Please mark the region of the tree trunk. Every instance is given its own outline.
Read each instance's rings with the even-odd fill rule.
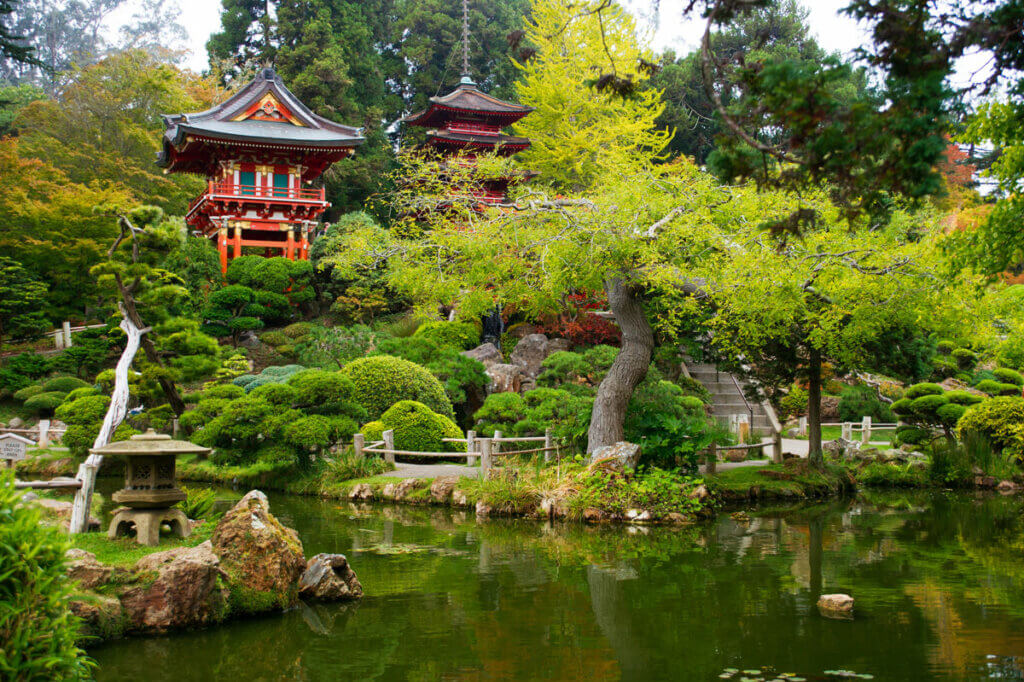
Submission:
[[[599,386],[593,407],[588,437],[587,453],[623,440],[624,422],[627,407],[634,390],[647,373],[654,345],[653,331],[647,319],[641,302],[633,289],[619,278],[607,281],[605,286],[611,310],[622,333],[621,349],[609,371]]]
[[[808,421],[809,459],[810,463],[820,467],[823,463],[821,428],[821,358],[820,351],[812,347],[809,351],[808,372]]]
[[[127,336],[127,342],[115,370],[115,383],[109,406],[100,430],[94,442],[93,449],[97,449],[107,445],[118,427],[127,415],[129,396],[129,370],[146,331],[137,327],[122,305],[124,316],[120,326]],[[80,466],[76,477],[83,483],[75,495],[69,527],[70,534],[87,532],[88,519],[96,476],[103,459],[102,455],[90,454]]]

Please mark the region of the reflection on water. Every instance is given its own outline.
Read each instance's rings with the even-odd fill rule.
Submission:
[[[303,606],[288,613],[236,622],[205,631],[120,641],[94,648],[99,680],[428,680],[717,680],[724,669],[770,667],[820,680],[825,670],[853,670],[883,680],[945,680],[1024,679],[1024,528],[1020,500],[941,493],[929,495],[877,495],[795,510],[763,511],[742,525],[722,514],[714,523],[681,529],[552,525],[521,521],[477,521],[464,513],[406,507],[364,508],[304,498],[272,498],[273,511],[302,535],[307,555],[335,551],[348,555],[368,595],[359,604]],[[848,592],[857,599],[854,622],[826,621],[815,610],[816,597],[823,592]]]

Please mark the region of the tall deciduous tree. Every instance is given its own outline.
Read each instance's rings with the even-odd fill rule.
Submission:
[[[771,196],[757,196],[759,218],[732,236],[729,246],[704,264],[710,298],[715,311],[711,324],[714,345],[738,370],[743,366],[768,389],[778,389],[797,380],[808,385],[808,420],[811,462],[822,462],[820,405],[822,390],[822,365],[827,362],[852,371],[876,368],[877,339],[896,331],[894,343],[912,344],[916,339],[904,336],[909,328],[921,334],[955,328],[960,310],[942,282],[931,273],[938,262],[931,240],[908,239],[908,227],[922,220],[933,233],[938,222],[929,215],[902,216],[883,229],[852,231],[821,195],[814,201],[823,217],[818,228],[805,231],[803,239],[791,241],[781,248],[758,228],[762,221],[770,221],[792,210],[790,202],[773,202]]]
[[[671,139],[671,131],[657,130],[656,121],[664,109],[660,91],[642,87],[649,77],[640,64],[653,58],[642,42],[632,17],[617,4],[605,1],[533,0],[530,21],[526,28],[526,40],[537,49],[532,58],[518,65],[521,71],[515,90],[520,103],[537,108],[515,126],[516,133],[533,139],[531,148],[519,156],[524,165],[539,172],[543,180],[570,190],[589,187],[602,172],[613,170],[607,163],[620,161],[622,157],[608,151],[631,149],[644,158],[661,153]],[[629,96],[619,96],[614,89],[629,88]]]

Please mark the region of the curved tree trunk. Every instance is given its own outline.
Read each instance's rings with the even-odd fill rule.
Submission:
[[[122,305],[121,310],[125,314],[120,326],[127,336],[127,342],[115,370],[115,383],[109,406],[100,430],[94,442],[93,449],[100,448],[108,444],[118,426],[122,423],[128,412],[129,390],[129,370],[146,331],[137,327]],[[102,455],[90,454],[80,466],[76,477],[83,483],[75,495],[69,527],[69,533],[86,533],[91,500],[96,477],[103,459]]]
[[[588,454],[599,448],[623,440],[625,414],[630,399],[636,387],[645,376],[649,367],[654,346],[653,331],[646,317],[642,303],[632,288],[619,278],[607,281],[605,286],[611,310],[622,333],[621,349],[609,371],[599,386],[593,407],[587,447]]]

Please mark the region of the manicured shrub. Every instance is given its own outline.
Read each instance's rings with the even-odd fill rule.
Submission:
[[[378,420],[366,423],[361,427],[360,432],[365,436],[365,440],[367,444],[374,442],[381,441],[383,433],[387,428],[382,421]]]
[[[624,427],[625,439],[641,446],[641,462],[664,468],[684,467],[695,471],[697,464],[697,452],[708,446],[719,431],[705,413],[703,403],[691,396],[686,396],[681,389],[673,383],[659,379],[657,372],[651,373],[637,388],[628,404]]]
[[[32,379],[26,376],[17,373],[5,368],[0,368],[0,397],[5,397],[32,384]]]
[[[890,407],[893,413],[900,416],[905,416],[912,413],[912,400],[903,397],[902,399],[895,401]]]
[[[1020,395],[1022,388],[1013,384],[1003,383],[992,380],[984,380],[976,384],[975,388],[991,396],[1011,396]]]
[[[355,325],[350,327],[316,327],[308,334],[295,342],[296,358],[305,366],[336,370],[351,360],[365,356],[378,341],[378,337],[369,326]]]
[[[454,347],[460,350],[468,350],[480,345],[480,331],[474,324],[455,322],[428,321],[419,327],[414,335],[428,338],[437,341],[440,345]]]
[[[71,390],[65,397],[64,402],[70,402],[83,397],[99,395],[99,390],[91,386]]]
[[[476,425],[475,429],[481,436],[492,437],[498,429],[510,435],[522,435],[514,432],[515,425],[526,417],[527,407],[524,399],[520,394],[511,392],[504,392],[491,394],[486,398],[482,407],[475,412],[474,417]]]
[[[13,395],[14,399],[23,402],[34,396],[38,395],[44,392],[44,389],[42,385],[34,384],[35,385],[28,386],[17,391]]]
[[[934,356],[931,361],[933,372],[940,377],[944,378],[953,376],[959,371],[960,367],[955,359],[950,356]]]
[[[231,382],[232,384],[243,388],[249,384],[257,379],[257,375],[251,374],[244,374],[234,378]]]
[[[464,356],[457,347],[442,344],[434,338],[416,335],[406,338],[380,338],[377,344],[377,354],[396,356],[408,360],[425,368],[441,382],[449,399],[454,406],[469,403],[474,396],[483,396],[484,390],[489,382],[484,365],[477,360]]]
[[[889,405],[883,402],[873,388],[866,386],[850,386],[843,389],[838,406],[840,420],[844,422],[860,421],[865,416],[871,417],[873,421],[884,423],[895,421],[895,417]]]
[[[283,333],[279,331],[270,331],[262,333],[259,337],[261,342],[272,347],[276,347],[290,343],[292,339],[287,336]]]
[[[674,382],[681,387],[685,394],[696,397],[704,403],[709,404],[713,403],[713,398],[707,388],[697,380],[686,376],[680,375]]]
[[[35,682],[91,679],[91,665],[84,652],[75,645],[79,634],[79,622],[70,611],[69,604],[74,585],[65,576],[65,551],[69,548],[66,539],[57,529],[40,524],[40,512],[34,504],[20,504],[22,494],[13,488],[13,474],[0,471],[0,573],[0,670],[4,679]]]
[[[779,411],[782,418],[798,417],[806,414],[808,409],[809,397],[806,389],[798,385],[794,384],[790,389],[779,401]]]
[[[202,398],[221,398],[231,400],[243,397],[246,391],[241,387],[234,384],[222,384],[209,387],[202,392]]]
[[[982,369],[983,370],[978,370],[973,373],[969,382],[970,385],[976,387],[978,383],[985,380],[996,381],[998,380],[992,370]]]
[[[939,340],[936,345],[936,351],[942,354],[947,355],[952,353],[956,349],[956,345],[953,341],[947,340]]]
[[[962,438],[971,433],[985,436],[995,449],[1007,456],[1011,456],[1024,461],[1024,397],[997,397],[972,406],[966,411],[957,424],[957,431]]]
[[[908,425],[904,425],[897,428],[896,435],[898,444],[904,444],[919,445],[927,442],[932,439],[932,430]]]
[[[306,370],[292,375],[288,378],[288,385],[295,390],[295,404],[308,413],[335,415],[346,415],[355,419],[363,419],[367,413],[357,401],[355,395],[355,387],[351,379],[338,372],[330,372],[319,370]]]
[[[260,398],[274,405],[285,405],[290,406],[295,402],[297,395],[296,390],[290,386],[284,383],[273,383],[260,386],[253,390],[249,395],[254,398]]]
[[[333,443],[331,424],[327,417],[320,415],[313,415],[300,418],[284,427],[284,437],[290,444],[305,450],[322,450]]]
[[[927,417],[935,413],[937,409],[948,403],[948,399],[943,395],[925,395],[911,400],[911,412],[921,417]]]
[[[933,383],[921,383],[910,386],[906,389],[903,398],[913,400],[928,395],[940,395],[945,391],[940,385]]]
[[[985,398],[970,392],[961,390],[956,390],[952,391],[947,391],[944,395],[950,403],[961,405],[968,406],[982,402]]]
[[[1024,375],[1014,370],[1007,368],[996,368],[993,373],[997,380],[1005,384],[1010,384],[1019,387],[1024,387]]]
[[[33,353],[22,353],[5,361],[5,369],[32,379],[37,379],[49,373],[52,368],[52,361],[45,356]]]
[[[453,407],[440,382],[425,368],[403,359],[391,356],[375,356],[355,360],[341,369],[341,374],[353,382],[355,400],[363,406],[370,420],[378,418],[395,403],[406,400],[421,402],[434,411],[450,418],[454,417]]]
[[[449,418],[435,412],[421,402],[410,400],[403,400],[392,405],[381,417],[380,422],[384,428],[394,430],[395,449],[428,452],[452,452],[459,451],[458,444],[444,443],[443,438],[462,438],[463,434],[456,424]],[[368,435],[369,440],[377,440],[376,435],[372,438]]]
[[[31,397],[23,403],[25,408],[32,411],[37,414],[45,414],[51,412],[63,403],[66,396],[65,392],[44,392]]]
[[[978,359],[977,354],[971,350],[966,348],[959,348],[952,351],[951,356],[956,360],[957,366],[961,369],[968,369],[976,364]]]
[[[598,345],[581,352],[558,351],[548,356],[542,363],[542,370],[538,378],[538,385],[554,388],[560,388],[571,392],[590,394],[594,392],[615,360],[619,349],[609,345]]]
[[[935,409],[935,413],[943,425],[951,427],[957,424],[958,420],[963,416],[967,408],[963,405],[952,403],[946,403]]]
[[[299,339],[309,334],[315,327],[315,325],[309,322],[296,322],[285,327],[281,333],[289,339]]]

